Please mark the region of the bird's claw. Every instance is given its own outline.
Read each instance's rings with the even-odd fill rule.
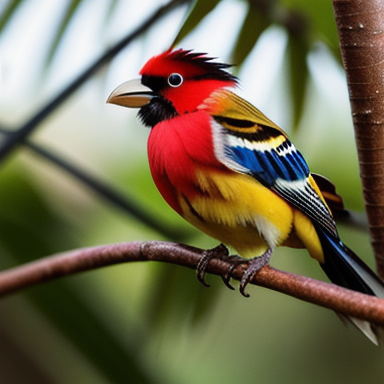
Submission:
[[[197,278],[204,286],[209,287],[210,285],[205,281],[205,277],[206,269],[211,259],[227,259],[229,256],[229,252],[225,245],[221,244],[213,249],[206,250],[204,251],[200,260],[196,268],[196,272]],[[227,286],[229,285],[225,282],[224,282]]]
[[[250,260],[244,259],[242,258],[237,255],[232,255],[227,257],[227,261],[231,263],[231,265],[224,276],[221,276],[224,283],[229,289],[233,290],[235,289],[230,283],[230,279],[232,278],[232,274],[235,269],[236,269],[238,265],[244,264],[248,264]]]
[[[235,289],[230,283],[230,280],[232,276],[233,271],[236,267],[235,263],[234,265],[233,263],[228,269],[225,275],[220,277],[222,278],[222,280],[227,287],[232,290],[236,290]]]
[[[245,297],[249,297],[249,294],[244,290],[250,281],[259,270],[269,263],[269,260],[272,253],[272,249],[269,249],[262,255],[253,259],[245,259],[236,255],[230,256],[227,248],[222,243],[220,245],[212,249],[204,251],[200,260],[196,268],[196,272],[197,278],[204,286],[209,287],[210,285],[206,282],[205,277],[206,269],[211,259],[220,259],[231,263],[231,265],[228,269],[225,275],[221,276],[224,283],[229,289],[234,290],[234,288],[230,283],[230,279],[232,278],[232,274],[236,267],[241,264],[249,264],[242,276],[239,289],[240,293]]]
[[[246,287],[250,281],[264,266],[268,264],[272,253],[272,251],[269,247],[266,252],[262,255],[253,259],[249,260],[248,259],[249,264],[248,268],[247,268],[242,277],[240,284],[239,290],[241,294],[245,297],[249,297],[250,295],[244,291]]]

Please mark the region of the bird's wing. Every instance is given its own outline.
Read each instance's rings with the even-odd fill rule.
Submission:
[[[303,212],[313,220],[333,234],[337,234],[336,225],[317,185],[310,173],[306,162],[302,155],[289,140],[284,131],[271,121],[255,107],[231,91],[224,89],[213,93],[200,108],[207,111],[212,117],[212,125],[215,154],[219,161],[232,170],[252,176],[265,186],[275,192]]]

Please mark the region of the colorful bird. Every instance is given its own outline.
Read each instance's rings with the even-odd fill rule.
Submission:
[[[242,258],[232,258],[233,266],[243,262],[249,264],[240,283],[240,292],[246,297],[245,288],[251,277],[267,263],[274,249],[280,245],[298,248],[306,248],[311,256],[318,261],[332,282],[357,291],[384,298],[384,286],[381,280],[346,246],[341,242],[331,211],[316,181],[325,181],[318,176],[311,174],[304,158],[288,138],[285,132],[252,105],[235,93],[238,79],[227,71],[230,65],[216,62],[205,54],[180,49],[167,51],[150,59],[140,71],[141,78],[124,83],[112,92],[108,99],[109,103],[140,109],[138,115],[143,123],[151,128],[148,143],[148,154],[150,169],[155,183],[162,196],[173,209],[193,225],[210,236],[234,248]],[[204,283],[205,268],[212,257],[228,258],[224,245],[205,252],[197,268],[198,279]],[[378,343],[375,326],[359,319],[349,319],[374,342]],[[228,284],[232,268],[223,279]],[[337,195],[331,193],[330,198],[338,199]]]

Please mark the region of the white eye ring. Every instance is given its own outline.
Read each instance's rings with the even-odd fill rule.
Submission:
[[[179,87],[183,82],[183,78],[180,74],[176,73],[172,73],[168,78],[168,84],[172,87]]]

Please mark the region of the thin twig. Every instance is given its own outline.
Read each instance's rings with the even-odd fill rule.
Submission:
[[[188,246],[166,242],[151,241],[147,242],[140,242],[122,243],[81,249],[62,254],[50,256],[0,273],[0,296],[16,292],[31,286],[76,273],[125,262],[150,261],[166,262],[190,268],[195,269],[201,257],[203,250]],[[250,283],[260,285],[300,299],[315,304],[331,309],[342,314],[352,316],[382,325],[384,325],[384,300],[345,289],[332,284],[326,283],[302,276],[280,271],[266,265]],[[221,260],[211,260],[206,272],[218,275],[224,275],[231,264]],[[233,272],[233,278],[237,280],[241,279],[245,267],[240,265]]]
[[[0,145],[0,162],[17,146],[49,115],[59,106],[83,84],[95,73],[112,59],[126,46],[168,12],[177,6],[189,0],[171,0],[170,2],[161,7],[130,34],[117,43],[106,52],[97,60],[93,63],[67,86],[55,97],[23,125],[2,141]]]

